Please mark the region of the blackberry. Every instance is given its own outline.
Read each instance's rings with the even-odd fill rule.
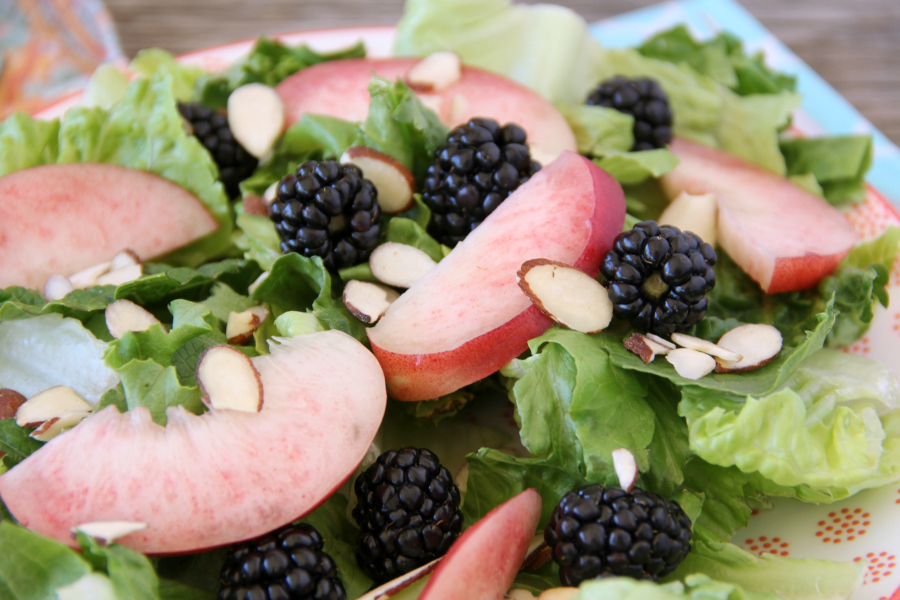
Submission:
[[[475,118],[451,131],[447,140],[435,153],[435,161],[426,171],[422,196],[425,203],[432,211],[431,233],[439,242],[452,247],[467,236],[516,189],[540,169],[541,165],[532,159],[526,143],[526,133],[520,126],[510,123],[502,127],[493,119]]]
[[[346,600],[346,594],[341,582],[337,577],[335,564],[331,557],[322,551],[323,541],[318,531],[310,525],[301,523],[297,525],[290,524],[263,536],[231,547],[220,577],[219,600]]]
[[[633,127],[634,141],[632,151],[650,150],[667,146],[672,140],[672,121],[673,117],[668,97],[660,85],[654,80],[646,78],[629,79],[619,76],[601,82],[589,95],[586,104],[611,108],[633,116],[635,121]]]
[[[228,124],[226,115],[198,103],[178,103],[178,110],[186,121],[190,124],[191,132],[211,154],[219,169],[220,179],[223,183],[229,197],[233,199],[240,196],[239,183],[250,176],[258,166],[258,160],[247,152],[234,138]]]
[[[388,581],[444,555],[460,534],[463,525],[459,491],[447,469],[440,464],[437,456],[428,449],[406,448],[386,452],[354,481],[358,503],[352,514],[360,528],[356,554],[359,565],[377,582]]]
[[[656,580],[674,571],[690,551],[692,535],[692,523],[676,501],[668,501],[654,494],[634,488],[630,493],[618,488],[605,488],[597,483],[576,489],[566,494],[554,510],[544,533],[544,539],[553,552],[553,560],[560,565],[560,578],[564,585],[577,587],[582,581],[613,576],[626,576],[638,579]]]
[[[283,253],[296,252],[308,257],[321,256],[326,268],[333,271],[365,262],[378,243],[381,232],[381,209],[377,202],[377,191],[373,184],[364,178],[361,170],[353,165],[344,165],[330,161],[308,161],[298,166],[295,172],[284,177],[278,185],[276,198],[269,206],[269,217],[273,221],[282,240],[281,249]]]
[[[605,256],[601,264],[601,272],[608,281],[609,295],[616,317],[627,320],[637,329],[663,335],[687,330],[705,317],[708,304],[706,295],[715,285],[715,274],[713,268],[717,261],[715,249],[695,234],[672,226],[660,226],[654,221],[645,221],[636,224],[632,230],[619,234],[611,250]]]

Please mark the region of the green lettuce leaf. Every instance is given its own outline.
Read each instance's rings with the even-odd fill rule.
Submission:
[[[702,528],[720,540],[730,540],[737,531],[748,525],[753,508],[765,505],[763,497],[751,477],[735,467],[728,468],[711,464],[694,455],[684,466],[684,484],[686,489],[695,494],[701,499],[701,513],[692,519],[695,531]]]
[[[249,54],[243,59],[236,62],[223,72],[201,77],[197,84],[199,101],[206,105],[218,108],[226,106],[228,95],[237,88],[248,83],[262,83],[269,86],[275,86],[289,76],[307,67],[327,61],[349,58],[365,58],[365,47],[362,41],[351,47],[330,53],[318,53],[305,45],[293,47],[285,45],[276,40],[260,36]]]
[[[108,110],[123,98],[127,90],[130,80],[128,76],[114,64],[103,64],[98,67],[91,76],[81,98],[80,106],[92,108],[94,107]]]
[[[630,115],[611,108],[581,104],[561,104],[556,107],[565,118],[575,134],[578,150],[582,154],[590,156],[605,156],[612,153],[628,152],[634,143],[633,132],[634,118]]]
[[[274,324],[277,330],[279,335],[286,337],[293,337],[299,335],[303,335],[320,331],[325,331],[324,327],[318,319],[313,314],[304,312],[294,311],[287,311],[282,314],[276,319]]]
[[[121,377],[128,410],[133,410],[138,407],[147,407],[155,423],[163,426],[167,423],[166,411],[169,407],[180,406],[195,414],[201,414],[206,410],[202,402],[199,387],[181,385],[175,366],[164,367],[153,360],[132,360],[118,370]]]
[[[0,122],[0,172],[0,176],[34,166],[56,162],[59,152],[59,142],[60,124],[58,120],[49,121],[35,120],[25,113],[19,112]]]
[[[22,287],[11,287],[0,291],[0,322],[30,318],[41,315],[56,314],[81,321],[96,335],[95,329],[89,323],[100,316],[114,299],[115,288],[111,286],[98,286],[87,290],[74,290],[58,301],[45,302],[40,293]]]
[[[747,592],[735,584],[716,581],[701,575],[694,575],[686,578],[685,582],[677,581],[661,585],[653,582],[636,580],[625,577],[609,578],[584,582],[572,600],[681,600],[685,599],[704,600],[778,600],[778,595]]]
[[[198,80],[207,73],[203,69],[195,65],[180,63],[173,54],[158,48],[140,50],[129,65],[129,70],[139,74],[148,79],[159,75],[166,75],[172,78],[172,94],[176,101],[183,102],[191,102],[194,97],[194,90]]]
[[[599,166],[605,170],[623,185],[633,185],[641,183],[649,178],[658,178],[675,168],[678,164],[679,160],[673,153],[666,149],[649,150],[630,152],[614,152],[594,161]]]
[[[127,598],[135,600],[159,600],[159,581],[150,560],[142,554],[116,543],[102,545],[98,541],[79,532],[75,537],[84,554],[85,559],[92,563],[94,568],[106,572],[118,598]]]
[[[43,600],[56,597],[55,590],[60,587],[70,585],[91,571],[91,565],[75,551],[57,542],[45,538],[7,520],[3,520],[0,524],[0,597],[16,600]]]
[[[14,418],[0,419],[0,450],[3,454],[1,461],[6,470],[11,468],[29,456],[43,445],[43,443],[28,436],[34,429],[18,426]]]
[[[831,203],[838,206],[850,203],[861,203],[865,198],[866,187],[865,175],[872,163],[872,139],[870,135],[856,135],[852,136],[835,136],[815,138],[801,138],[782,141],[780,147],[786,161],[788,174],[793,176],[812,174],[821,187],[824,197]]]
[[[269,270],[282,255],[280,248],[281,240],[273,223],[268,217],[240,212],[237,216],[236,221],[239,231],[235,239],[236,246],[244,251],[246,259],[256,262],[262,269]]]

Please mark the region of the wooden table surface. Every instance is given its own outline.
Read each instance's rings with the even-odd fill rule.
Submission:
[[[740,0],[751,13],[853,104],[878,128],[896,143],[900,144],[900,0]],[[258,35],[332,26],[395,23],[402,13],[403,0],[105,0],[116,21],[124,49],[129,56],[141,48],[160,47],[179,53]],[[569,6],[591,21],[654,4],[656,0],[555,0],[559,4]]]

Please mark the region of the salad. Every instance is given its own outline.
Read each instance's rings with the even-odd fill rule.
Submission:
[[[443,70],[409,81],[411,59],[390,76],[372,75],[361,45],[329,55],[260,38],[248,56],[218,74],[180,63],[162,50],[144,50],[130,64],[133,79],[108,66],[98,70],[85,93],[85,106],[71,109],[62,121],[40,121],[19,113],[0,124],[0,184],[24,181],[63,194],[89,172],[102,173],[108,185],[89,189],[101,203],[123,195],[142,219],[116,222],[107,248],[85,233],[80,251],[106,268],[80,287],[73,276],[53,288],[49,280],[66,267],[48,250],[18,275],[0,273],[0,409],[13,408],[0,423],[0,598],[216,598],[222,572],[237,559],[227,545],[247,539],[218,523],[285,524],[300,512],[322,539],[314,551],[327,554],[347,598],[360,598],[377,583],[358,559],[360,484],[353,483],[390,449],[415,448],[417,460],[437,460],[459,488],[460,531],[528,494],[540,494],[534,533],[542,534],[565,494],[591,484],[626,486],[614,456],[632,457],[640,490],[677,504],[691,525],[690,551],[666,576],[650,582],[620,576],[583,582],[577,598],[845,598],[858,587],[862,573],[856,564],[749,554],[729,540],[776,497],[827,504],[900,479],[900,387],[885,365],[839,351],[864,336],[885,291],[900,239],[897,227],[845,249],[827,266],[805,261],[787,275],[761,271],[740,253],[745,247],[782,248],[796,243],[829,250],[843,234],[824,215],[862,201],[872,150],[868,136],[799,137],[790,130],[790,115],[800,102],[792,76],[773,71],[728,33],[700,42],[681,26],[659,34],[634,49],[600,47],[579,17],[557,6],[518,6],[505,1],[409,1],[396,33],[397,56],[433,57],[450,50],[466,64],[513,79],[524,89],[493,77],[462,100],[436,105]],[[772,201],[801,187],[825,207],[808,216],[818,227],[743,238],[738,228],[711,227],[718,251],[705,259],[715,274],[687,334],[714,344],[741,325],[768,325],[782,340],[779,351],[753,371],[688,374],[662,355],[646,361],[623,343],[634,333],[648,333],[648,323],[618,318],[591,334],[557,325],[528,336],[526,352],[506,357],[484,350],[459,361],[484,369],[458,385],[445,362],[426,386],[391,362],[412,303],[433,292],[464,300],[478,296],[478,275],[451,286],[433,274],[483,242],[490,253],[493,223],[474,218],[470,239],[443,216],[426,181],[451,132],[445,121],[467,121],[497,97],[510,101],[532,146],[517,176],[522,185],[578,185],[580,174],[601,167],[613,191],[594,194],[612,207],[618,197],[625,216],[609,235],[650,228],[680,192],[702,197],[680,174],[691,172],[740,223],[740,206],[725,204],[728,194],[751,199],[772,231],[792,208]],[[367,221],[341,252],[303,257],[269,207],[295,200],[280,182],[307,163],[325,188],[350,175],[322,168],[362,147],[375,151],[361,154],[417,181],[423,193],[395,206],[365,204],[368,183],[348,184]],[[598,85],[616,77],[653,79],[665,92],[674,140],[638,150],[634,115],[583,101]],[[297,97],[324,108],[292,114],[291,103],[266,143],[267,111],[249,110],[247,135],[238,119],[216,120],[219,109],[238,114],[237,92],[251,90],[259,103],[311,73],[335,73],[348,64],[363,64],[365,96],[335,93],[324,83]],[[66,514],[106,500],[139,506],[171,527],[142,533],[139,523],[87,525],[69,537]],[[15,418],[23,399],[65,385],[85,407],[71,423]],[[412,250],[434,288],[386,278],[373,257],[389,243]],[[525,599],[562,585],[559,563],[550,559],[518,573],[509,594]],[[232,392],[250,363],[262,386],[255,410],[234,418],[215,398],[244,399]],[[538,204],[514,228],[535,232],[581,209],[562,186],[551,216]],[[388,282],[409,292],[384,291],[382,308],[347,300],[352,284]],[[164,202],[133,194],[135,172],[152,174]],[[450,338],[487,319],[481,312],[431,329]],[[303,444],[315,445],[318,462],[286,464],[280,456]],[[163,256],[143,263],[124,250],[151,237]],[[208,471],[222,471],[238,485],[198,489]],[[302,409],[288,408],[291,389],[326,389],[305,397]],[[208,144],[204,132],[230,126],[246,149],[221,135]],[[521,147],[520,132],[477,123]],[[725,155],[756,175],[734,181]],[[534,248],[555,249],[563,237],[535,235]],[[389,597],[416,598],[427,577]],[[276,496],[302,511],[281,514],[268,503]],[[135,454],[109,456],[124,438]],[[689,222],[702,225],[700,204],[687,210]],[[790,282],[826,270],[798,291]],[[66,213],[77,230],[86,218],[76,210]],[[567,143],[588,161],[570,153],[550,164]],[[20,212],[26,229],[44,217]],[[26,521],[59,535],[41,535],[25,527]],[[436,354],[446,350],[425,335],[425,345]],[[399,303],[375,325],[391,300]]]

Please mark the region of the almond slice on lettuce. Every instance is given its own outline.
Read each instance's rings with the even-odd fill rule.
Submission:
[[[680,333],[673,333],[671,337],[673,341],[683,347],[698,351],[726,361],[736,362],[742,360],[742,355],[738,353],[718,345],[696,337]]]
[[[686,379],[697,380],[713,371],[716,367],[716,360],[710,355],[694,350],[686,348],[679,348],[669,352],[666,356],[667,361],[672,364],[678,374]]]
[[[596,333],[606,328],[612,319],[613,308],[606,289],[596,280],[580,270],[563,263],[546,259],[533,259],[523,263],[517,274],[519,287],[539,310],[561,325],[583,333]]]
[[[392,303],[401,296],[397,291],[387,286],[380,284],[355,280],[350,280],[345,286],[343,294],[343,302],[350,312],[361,321],[365,323],[373,323],[383,316]]]
[[[717,358],[716,373],[738,373],[752,371],[768,364],[780,353],[783,343],[783,339],[779,330],[770,325],[762,324],[746,324],[731,330],[722,336],[718,342],[718,346],[725,348],[741,356],[741,360],[733,361]]]
[[[200,356],[196,369],[196,378],[203,394],[202,400],[209,408],[217,410],[231,410],[254,413],[261,411],[263,404],[263,387],[259,373],[248,356],[242,352],[228,345],[219,345],[208,348]]]
[[[241,345],[250,340],[257,329],[258,329],[268,316],[269,312],[264,306],[255,306],[241,312],[230,312],[228,316],[226,327],[226,337],[229,344],[236,345]]]
[[[665,355],[675,349],[674,345],[670,348],[659,343],[645,334],[635,333],[624,341],[624,347],[628,350],[640,357],[645,364],[650,364],[657,355]]]
[[[105,319],[108,330],[114,338],[119,339],[127,332],[138,332],[145,331],[154,325],[161,324],[158,319],[142,307],[128,300],[121,299],[113,302],[107,306],[105,313]]]

